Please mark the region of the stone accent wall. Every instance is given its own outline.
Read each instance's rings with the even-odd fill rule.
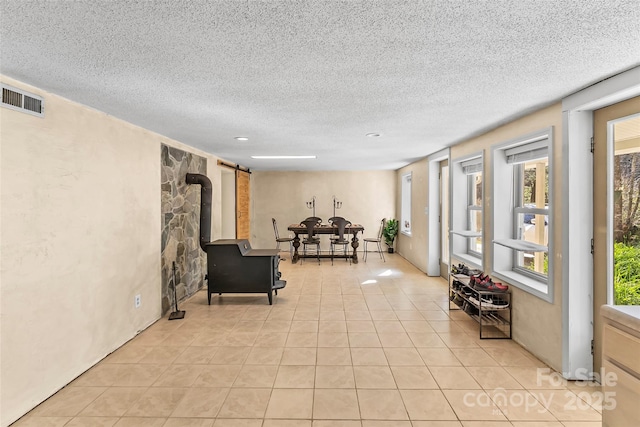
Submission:
[[[189,185],[185,183],[186,173],[197,173],[206,175],[206,158],[161,144],[161,179],[162,227],[161,258],[162,314],[174,310],[174,289],[172,263],[176,262],[176,270],[175,279],[177,283],[176,292],[179,301],[197,292],[204,284],[204,277],[207,271],[206,264],[206,255],[201,249],[199,244],[200,228],[200,195],[201,189],[199,185]]]

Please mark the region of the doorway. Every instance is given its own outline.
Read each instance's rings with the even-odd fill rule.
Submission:
[[[603,323],[598,314],[601,306],[605,304],[628,305],[640,305],[640,299],[640,96],[594,111],[594,171],[594,237],[593,245],[594,269],[594,371],[599,371],[602,365],[602,333]]]
[[[427,201],[428,205],[425,209],[425,213],[428,217],[427,222],[428,237],[427,250],[427,275],[434,277],[442,276],[442,269],[441,265],[444,258],[448,261],[448,249],[446,258],[442,257],[443,246],[442,215],[443,196],[441,195],[443,186],[446,192],[446,204],[447,213],[446,217],[447,223],[447,231],[444,237],[447,241],[448,246],[449,202],[449,179],[442,181],[442,166],[448,166],[449,156],[449,149],[445,149],[428,156],[428,186]]]
[[[226,168],[221,168],[221,239],[235,239],[236,237],[235,187],[235,172]]]
[[[250,173],[239,169],[236,172],[236,239],[250,239]]]

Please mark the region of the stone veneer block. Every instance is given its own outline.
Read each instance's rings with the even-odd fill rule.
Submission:
[[[166,313],[174,307],[173,279],[172,262],[176,262],[176,269],[175,280],[177,284],[176,291],[179,300],[189,297],[203,287],[206,270],[206,255],[201,249],[199,244],[200,228],[200,186],[192,186],[185,183],[186,173],[196,173],[206,175],[206,158],[162,144],[161,151],[161,208],[162,220],[161,257],[162,314]]]

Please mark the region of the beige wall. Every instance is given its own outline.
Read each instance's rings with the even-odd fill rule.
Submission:
[[[160,298],[160,144],[165,143],[207,157],[209,175],[214,187],[212,238],[220,237],[220,172],[214,157],[107,115],[0,75],[1,81],[44,97],[46,110],[44,119],[0,107],[1,221],[0,251],[1,275],[1,362],[0,425],[6,426],[55,392],[159,318],[161,309]],[[135,310],[133,297],[141,294],[142,306]]]
[[[396,251],[411,263],[422,271],[426,273],[427,269],[428,255],[428,242],[429,237],[427,217],[425,213],[425,209],[428,205],[428,182],[429,164],[428,159],[423,159],[398,170],[396,180],[398,198],[396,204],[397,218],[400,219],[401,209],[401,182],[402,176],[412,172],[411,194],[412,192],[411,215],[411,236],[405,235],[399,232],[396,242]]]
[[[491,207],[492,181],[491,146],[547,127],[554,126],[553,165],[554,169],[553,198],[554,219],[556,224],[554,239],[555,254],[552,254],[556,267],[554,271],[554,303],[550,304],[512,286],[513,298],[513,338],[546,363],[555,369],[562,371],[562,319],[561,315],[562,277],[562,250],[561,229],[562,217],[561,200],[562,179],[561,160],[562,117],[561,104],[556,104],[500,127],[487,133],[451,147],[450,158],[455,159],[484,150],[485,189],[484,208],[484,227],[488,236],[492,235],[490,211]],[[412,191],[412,233],[411,237],[400,234],[397,243],[398,253],[423,271],[427,272],[428,252],[427,248],[429,241],[427,217],[424,212],[427,205],[429,164],[427,158],[397,170],[397,184],[398,199],[396,204],[398,213],[400,208],[400,177],[408,172],[413,172]],[[490,246],[485,243],[484,271],[490,272],[492,263]],[[438,207],[429,207],[429,211],[437,212]]]
[[[562,304],[562,241],[561,237],[562,211],[562,163],[561,159],[562,147],[562,111],[561,104],[556,104],[500,127],[488,133],[455,146],[451,148],[451,158],[455,159],[484,149],[484,183],[485,187],[484,210],[484,218],[485,236],[492,236],[491,222],[492,186],[493,179],[491,157],[491,146],[552,126],[554,142],[553,153],[553,209],[555,225],[553,240],[555,253],[550,255],[554,258],[555,267],[553,272],[554,292],[554,303],[550,304],[530,294],[512,286],[513,298],[513,338],[546,363],[555,369],[562,371],[562,318],[561,314]],[[493,263],[489,242],[485,242],[484,270],[489,272]]]
[[[342,216],[355,223],[361,224],[365,227],[364,235],[373,237],[377,234],[381,218],[395,217],[396,190],[395,171],[329,171],[325,172],[253,172],[251,176],[251,243],[254,248],[275,248],[275,239],[272,226],[271,218],[276,218],[281,237],[288,235],[287,226],[293,223],[298,223],[305,218],[312,215],[312,210],[306,207],[306,202],[316,195],[316,214],[326,222],[333,214],[333,196],[344,203],[342,208],[336,211],[336,216]],[[323,238],[322,250],[329,250],[328,239]],[[282,246],[282,250],[288,249]]]

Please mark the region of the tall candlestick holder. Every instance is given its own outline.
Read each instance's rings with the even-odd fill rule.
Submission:
[[[306,204],[307,208],[312,209],[313,215],[314,218],[316,216],[315,211],[316,200],[316,196],[313,196],[311,200],[311,201],[306,202]]]
[[[337,199],[335,195],[333,197],[333,215],[335,218],[336,214],[336,209],[341,209],[342,205],[342,202]]]

